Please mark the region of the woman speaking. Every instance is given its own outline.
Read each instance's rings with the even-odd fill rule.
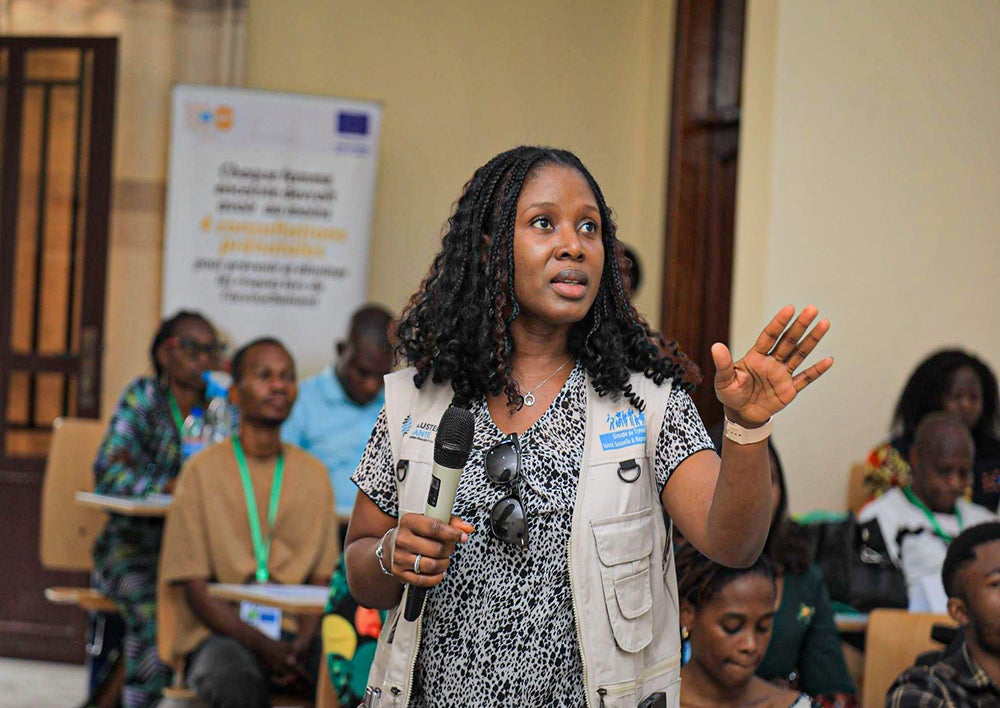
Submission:
[[[714,344],[715,388],[729,421],[720,461],[688,394],[698,374],[676,346],[651,329],[631,304],[621,275],[615,226],[598,184],[576,156],[564,150],[522,146],[499,155],[473,173],[454,208],[438,255],[398,326],[399,347],[410,368],[387,377],[385,405],[354,478],[360,488],[347,538],[346,562],[351,591],[363,605],[390,609],[369,678],[368,705],[677,706],[680,660],[677,590],[666,513],[682,534],[707,556],[727,565],[750,565],[762,550],[771,517],[771,486],[766,442],[772,417],[833,364],[829,357],[800,372],[800,366],[830,327],[811,306],[797,316],[790,305],[778,312],[743,359],[734,362],[726,345]],[[476,420],[472,450],[462,473],[450,525],[422,515],[432,475],[431,438],[443,411],[452,403],[469,409]],[[421,619],[409,623],[398,609],[406,587],[430,588]]]

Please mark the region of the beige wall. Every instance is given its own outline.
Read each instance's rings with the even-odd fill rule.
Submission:
[[[556,0],[493,3],[443,0],[432,2],[333,3],[326,0],[306,0],[293,4],[251,0],[249,13],[247,85],[252,88],[315,93],[380,101],[385,108],[375,204],[369,297],[398,311],[417,288],[439,244],[441,229],[461,188],[475,168],[500,151],[522,143],[551,144],[575,150],[594,173],[618,217],[621,237],[638,248],[647,280],[639,298],[639,307],[657,321],[664,213],[666,139],[673,30],[673,0],[631,0],[627,2]]]
[[[748,25],[744,120],[741,150],[733,322],[733,346],[746,349],[766,317],[786,302],[815,302],[834,324],[823,350],[838,359],[834,369],[778,420],[775,437],[788,473],[792,510],[839,507],[846,494],[846,469],[886,433],[896,396],[912,368],[929,350],[957,343],[981,354],[995,368],[1000,366],[1000,236],[1000,146],[996,118],[1000,110],[1000,3],[983,0],[944,3],[939,0],[849,0],[833,3],[810,0],[751,0]]]
[[[452,0],[418,3],[396,0],[378,3],[250,0],[246,38],[240,29],[219,33],[219,28],[240,19],[225,13],[180,10],[167,0],[109,8],[84,1],[58,5],[16,0],[0,14],[6,29],[27,33],[104,33],[121,35],[115,166],[115,206],[112,216],[102,410],[108,416],[124,383],[148,367],[147,345],[160,317],[163,193],[166,175],[170,85],[175,79],[195,83],[239,82],[242,67],[230,67],[221,48],[245,47],[247,87],[379,100],[385,109],[374,218],[369,297],[398,311],[419,284],[438,245],[441,228],[460,189],[476,166],[503,149],[525,142],[560,145],[576,151],[595,174],[618,217],[621,237],[639,251],[647,278],[638,303],[654,322],[658,320],[664,218],[666,142],[674,9],[674,0],[554,0],[495,3]]]

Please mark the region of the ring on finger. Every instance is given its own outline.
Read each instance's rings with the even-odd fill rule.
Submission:
[[[420,566],[421,558],[422,560],[422,555],[418,553],[415,558],[413,566],[413,572],[418,575],[421,574]]]

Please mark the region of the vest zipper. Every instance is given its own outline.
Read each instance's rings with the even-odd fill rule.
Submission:
[[[598,688],[597,692],[601,699],[601,706],[604,706],[604,698],[626,695],[634,693],[640,682],[645,683],[665,673],[680,664],[680,655],[675,655],[644,670],[637,679],[607,684]]]
[[[419,652],[422,630],[422,616],[416,620],[417,624],[413,649],[410,662],[406,694],[408,704],[409,701],[409,695],[412,690],[416,660]],[[394,685],[389,689],[393,696],[393,705],[399,705],[399,699],[404,690],[402,686]]]
[[[571,590],[571,599],[575,626],[582,666],[586,705],[591,706],[591,702],[585,652],[584,652],[582,632],[579,621],[579,612],[577,604],[577,595],[575,590],[575,586],[573,568],[573,543],[571,538],[567,549],[569,574]],[[603,695],[602,694],[600,705],[604,705]]]
[[[601,696],[600,706],[604,707],[605,703],[604,701],[605,697],[614,697],[628,695],[634,693],[638,685],[638,680],[629,680],[599,687],[597,690],[598,695]]]

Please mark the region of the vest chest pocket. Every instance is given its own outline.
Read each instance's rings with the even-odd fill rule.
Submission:
[[[652,641],[652,590],[650,574],[650,564],[653,547],[653,526],[650,508],[641,511],[594,521],[591,525],[595,539],[605,602],[616,644],[624,651],[631,653],[639,652]]]
[[[418,513],[423,513],[425,509],[433,462],[433,441],[404,438],[400,447],[400,462],[406,462],[406,471],[405,475],[396,474],[399,509],[399,516],[409,512]]]

